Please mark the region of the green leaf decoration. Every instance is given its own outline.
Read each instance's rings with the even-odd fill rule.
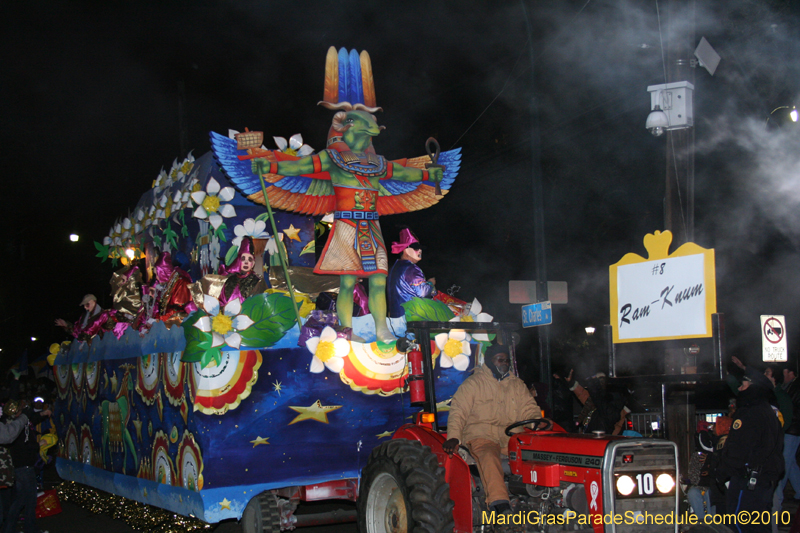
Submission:
[[[409,301],[402,304],[405,311],[406,320],[409,322],[414,321],[436,321],[445,322],[451,320],[455,315],[446,304],[433,299],[423,299],[415,297]]]
[[[292,303],[289,297],[279,293],[261,294],[252,296],[243,303],[241,313],[251,318],[254,322],[250,327],[239,332],[241,336],[243,346],[261,348],[270,346],[278,342],[293,325],[296,321]]]
[[[306,244],[302,250],[299,255],[303,255],[309,253],[315,253],[315,240],[311,240]]]
[[[225,237],[224,232],[227,228],[226,224],[224,222],[220,224],[220,226],[214,231],[214,235],[221,241],[219,242],[227,242],[227,238]]]
[[[158,235],[153,235],[152,239],[155,246],[155,247],[160,248],[162,245],[162,240],[160,236]]]
[[[167,222],[166,230],[165,228],[164,233],[165,238],[166,236],[167,241],[172,247],[176,249],[178,248],[177,241],[177,234],[171,227],[171,223]]]
[[[196,362],[206,360],[206,352],[213,350],[219,352],[219,348],[212,349],[211,345],[213,340],[211,333],[203,332],[194,325],[199,319],[208,315],[203,311],[197,311],[185,320],[182,324],[184,335],[186,342],[186,347],[183,353],[181,360],[185,362]]]
[[[228,250],[225,257],[225,262],[226,266],[230,266],[236,258],[238,254],[238,246],[231,246]]]
[[[185,209],[181,209],[174,218],[174,219],[180,228],[180,235],[183,237],[188,237],[189,233],[188,232],[188,228],[185,222]]]
[[[205,351],[200,361],[201,363],[201,367],[205,368],[213,361],[216,365],[220,365],[221,359],[221,351],[220,347],[216,347]]]
[[[265,211],[265,212],[258,215],[255,219],[257,221],[269,221],[269,213]]]
[[[109,247],[98,242],[94,240],[94,245],[98,252],[96,255],[96,257],[102,258],[102,262],[104,262],[108,259],[109,253]]]

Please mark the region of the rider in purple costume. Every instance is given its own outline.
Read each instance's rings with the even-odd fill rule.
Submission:
[[[388,313],[391,318],[398,318],[405,315],[405,310],[401,305],[415,297],[424,298],[431,298],[436,295],[435,282],[434,278],[426,280],[421,269],[416,264],[421,260],[422,252],[418,240],[408,228],[401,230],[400,241],[392,243],[392,254],[402,254],[400,259],[394,264],[390,271],[388,281]]]

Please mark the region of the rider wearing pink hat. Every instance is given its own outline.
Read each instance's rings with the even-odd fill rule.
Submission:
[[[391,318],[398,318],[404,316],[405,312],[402,304],[415,297],[422,298],[431,298],[436,295],[435,282],[434,278],[426,280],[421,269],[416,265],[422,259],[422,251],[418,240],[409,229],[405,227],[400,234],[400,241],[392,243],[391,250],[393,254],[401,254],[400,258],[391,268],[387,282],[388,302],[388,313]]]

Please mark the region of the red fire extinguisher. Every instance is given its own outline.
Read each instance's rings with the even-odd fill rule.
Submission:
[[[423,367],[423,355],[420,350],[417,349],[407,352],[407,356],[409,367],[409,372],[407,382],[409,388],[410,400],[411,405],[420,405],[425,403],[425,387]]]

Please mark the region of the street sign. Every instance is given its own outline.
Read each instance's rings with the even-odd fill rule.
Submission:
[[[778,315],[761,315],[762,343],[762,360],[765,362],[786,362],[788,359],[785,320],[784,316]]]
[[[547,325],[552,323],[552,316],[551,301],[545,301],[537,303],[526,305],[522,307],[522,323],[524,328]]]

